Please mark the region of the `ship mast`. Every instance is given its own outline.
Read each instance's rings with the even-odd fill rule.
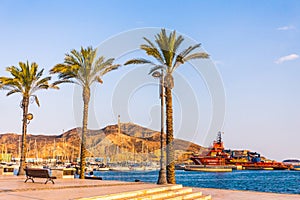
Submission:
[[[221,131],[219,131],[217,137],[217,143],[221,143],[222,141],[222,137],[221,133],[222,135]]]

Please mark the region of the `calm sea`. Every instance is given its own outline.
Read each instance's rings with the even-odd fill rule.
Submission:
[[[178,184],[182,184],[184,186],[196,187],[209,188],[228,189],[237,190],[244,190],[264,192],[284,193],[295,194],[300,194],[300,171],[270,171],[240,170],[242,171],[237,170],[232,172],[226,173],[197,172],[187,171],[183,171],[179,170],[181,171],[176,171],[176,180]],[[122,172],[108,171],[106,172],[95,172],[94,175],[97,176],[101,176],[105,180],[118,180],[132,182],[137,179],[143,182],[156,183],[158,176],[158,171],[142,171]]]

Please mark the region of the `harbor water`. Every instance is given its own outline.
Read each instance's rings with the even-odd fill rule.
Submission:
[[[226,173],[202,172],[176,170],[176,178],[177,184],[181,184],[184,186],[192,187],[224,189],[253,191],[264,192],[282,193],[289,194],[300,194],[300,171],[292,171],[286,170],[282,171],[254,170],[237,170],[232,172]],[[158,176],[158,171],[131,171],[127,172],[107,171],[100,172],[95,170],[94,175],[99,176],[103,178],[103,180],[116,180],[132,182],[138,180],[143,182],[156,183]]]

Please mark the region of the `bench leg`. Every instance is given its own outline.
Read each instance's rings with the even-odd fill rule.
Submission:
[[[51,181],[53,185],[54,184],[55,184],[53,180],[50,178],[48,178],[45,183],[46,185],[48,181]]]
[[[33,184],[34,182],[33,177],[27,177],[24,183],[25,183],[29,180],[32,180]]]

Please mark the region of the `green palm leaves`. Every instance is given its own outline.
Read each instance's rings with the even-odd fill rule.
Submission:
[[[51,80],[51,77],[42,77],[44,69],[38,71],[38,65],[34,62],[30,64],[29,65],[28,61],[25,63],[21,62],[19,63],[19,67],[11,66],[12,67],[7,67],[6,70],[7,71],[13,76],[11,77],[0,77],[0,89],[7,90],[8,90],[7,96],[11,95],[15,93],[19,93],[24,97],[33,97],[38,106],[40,106],[40,104],[38,98],[34,93],[39,90],[51,88],[56,88],[56,87],[52,85],[47,81]]]
[[[143,38],[146,42],[146,44],[143,44],[139,47],[143,50],[150,56],[154,58],[159,63],[155,63],[149,60],[143,58],[133,59],[126,62],[125,65],[134,64],[150,64],[154,66],[149,72],[150,75],[155,71],[163,68],[166,72],[165,80],[166,86],[172,89],[174,87],[174,83],[173,79],[172,74],[180,65],[190,60],[195,59],[200,59],[198,58],[204,59],[209,58],[208,54],[204,52],[200,52],[192,53],[195,49],[200,48],[200,44],[192,45],[180,52],[178,52],[181,44],[185,40],[180,34],[178,37],[175,30],[168,35],[165,29],[162,29],[161,32],[155,35],[155,44],[145,37]]]
[[[54,74],[58,74],[59,80],[53,84],[56,85],[63,83],[74,83],[83,86],[91,86],[92,83],[97,82],[101,83],[103,82],[101,77],[107,73],[118,68],[120,66],[113,64],[114,59],[112,58],[105,60],[106,59],[102,56],[96,59],[97,53],[97,49],[93,49],[92,47],[85,48],[87,49],[81,48],[81,51],[73,50],[69,53],[71,54],[66,54],[63,64],[58,64],[51,69],[50,73]]]

